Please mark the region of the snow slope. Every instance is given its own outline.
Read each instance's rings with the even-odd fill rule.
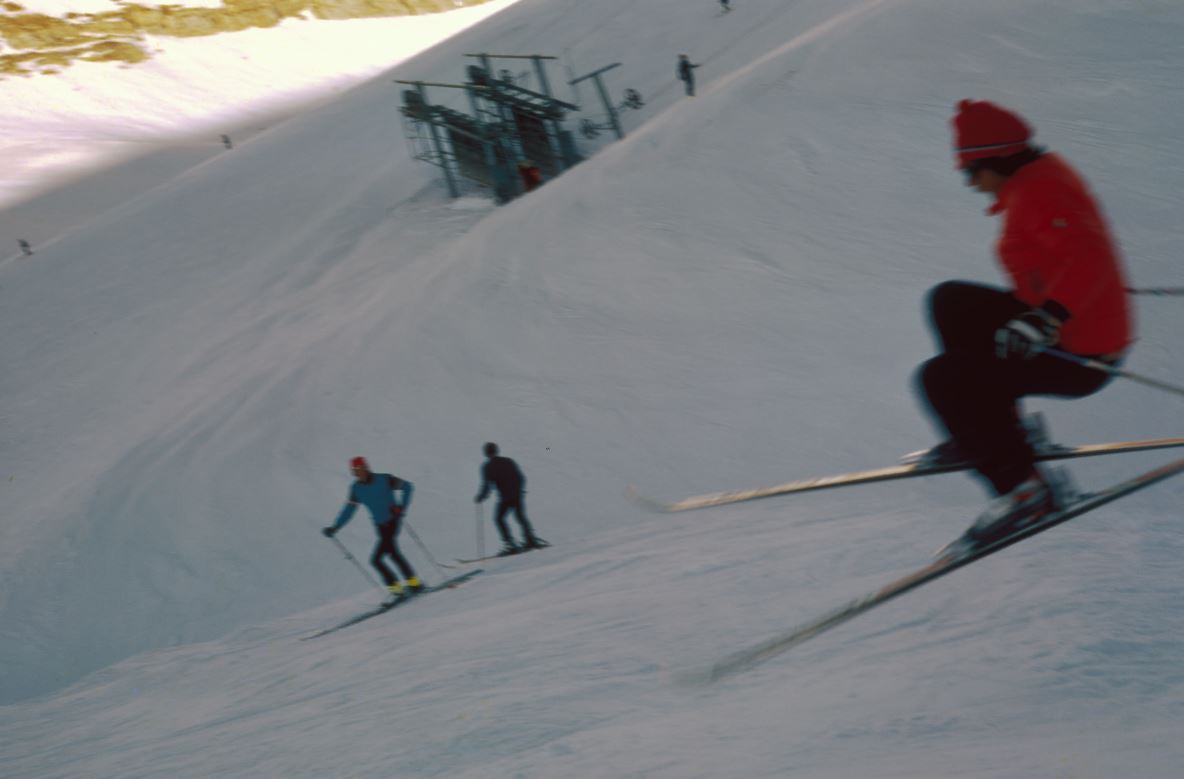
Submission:
[[[0,206],[14,206],[95,169],[150,156],[170,174],[222,152],[221,135],[228,134],[239,143],[313,103],[334,99],[355,85],[512,5],[516,0],[491,0],[482,4],[449,12],[409,17],[325,20],[312,18],[286,19],[273,27],[191,37],[141,36],[151,58],[138,64],[78,61],[55,67],[56,75],[0,78]],[[103,14],[119,7],[111,0],[23,0],[20,11],[60,19],[69,13]],[[36,242],[58,235],[58,230],[39,235],[41,213],[25,216],[22,237]],[[190,0],[159,4],[193,9],[226,6],[221,0]],[[101,201],[84,203],[91,212],[101,207]],[[0,20],[16,12],[0,6]],[[108,189],[115,177],[107,173]],[[10,46],[0,51],[20,53]]]
[[[919,311],[925,289],[944,278],[998,279],[988,254],[996,226],[952,169],[946,120],[959,97],[993,98],[1030,116],[1041,142],[1067,155],[1096,186],[1122,240],[1136,285],[1176,285],[1181,166],[1173,144],[1181,120],[1182,12],[1174,3],[1125,0],[942,2],[935,0],[748,0],[723,17],[711,3],[526,0],[372,82],[216,157],[0,271],[3,372],[3,526],[0,530],[0,773],[22,776],[805,776],[1173,776],[1184,751],[1173,736],[1184,713],[1184,609],[1177,598],[1184,484],[1171,482],[1012,549],[752,673],[707,689],[682,688],[672,673],[761,638],[913,567],[972,518],[982,493],[963,476],[878,486],[675,517],[646,516],[619,496],[628,482],[671,496],[886,464],[934,437],[909,388],[913,368],[933,350]],[[579,73],[621,60],[613,89],[638,88],[648,107],[627,117],[627,137],[532,195],[499,209],[471,198],[449,203],[433,171],[406,159],[390,78],[457,79],[469,51],[562,53]],[[372,602],[374,594],[318,533],[346,495],[345,460],[358,453],[417,485],[409,520],[437,559],[471,554],[480,444],[495,439],[528,473],[532,519],[554,549],[494,563],[476,581],[330,638],[295,640]],[[1178,399],[1122,381],[1087,401],[1034,403],[1066,443],[1178,434]],[[1140,300],[1140,342],[1127,367],[1180,384],[1180,303]],[[1119,479],[1166,456],[1140,455],[1073,466],[1086,486]],[[679,51],[700,62],[700,97],[682,98],[672,67]],[[360,556],[373,535],[361,517],[341,537]],[[440,573],[404,538],[416,567],[435,581]]]

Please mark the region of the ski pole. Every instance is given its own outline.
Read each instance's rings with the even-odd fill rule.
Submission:
[[[431,563],[434,565],[442,579],[448,576],[442,571],[441,566],[430,553],[408,522],[404,520],[403,525]]]
[[[348,560],[350,560],[366,579],[375,587],[381,591],[386,595],[387,591],[377,583],[377,582],[358,562],[341,542],[335,537],[329,538],[338,546]]]
[[[1131,294],[1161,296],[1184,296],[1184,287],[1160,287],[1158,288],[1126,288],[1126,293]]]
[[[1103,362],[1054,349],[1045,349],[1045,353],[1076,364],[1124,378],[1171,393],[1184,396],[1184,388],[1165,382],[1120,369]]]
[[[484,528],[483,511],[481,505],[477,504],[475,507],[476,511],[476,528],[478,557],[485,557],[485,548],[483,526]]]

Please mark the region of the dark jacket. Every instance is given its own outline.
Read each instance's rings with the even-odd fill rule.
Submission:
[[[483,480],[480,493],[477,497],[478,501],[483,500],[489,493],[491,484],[496,488],[502,502],[515,502],[519,500],[524,489],[527,480],[513,459],[503,456],[496,456],[488,459],[482,467],[482,476]]]

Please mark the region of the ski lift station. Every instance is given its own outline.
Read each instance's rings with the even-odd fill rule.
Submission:
[[[397,81],[412,88],[404,90],[401,110],[405,135],[412,157],[440,167],[450,196],[460,197],[462,179],[490,190],[498,203],[505,203],[570,168],[582,160],[572,132],[564,126],[569,114],[581,111],[580,106],[555,98],[544,65],[555,56],[480,53],[464,55],[479,61],[466,67],[467,81],[459,84],[418,81]],[[602,75],[619,66],[618,62],[567,82],[570,86],[589,79],[595,82],[606,119],[601,122],[585,117],[578,126],[582,135],[590,140],[609,128],[621,139],[623,135],[619,119],[620,111],[642,107],[641,95],[629,88],[621,105],[613,105]],[[430,90],[459,90],[467,96],[468,113],[433,102]],[[530,61],[534,68],[515,75],[508,67],[495,72],[494,61],[516,62]]]

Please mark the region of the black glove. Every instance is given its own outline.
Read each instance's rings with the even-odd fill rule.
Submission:
[[[328,538],[333,538],[338,530],[334,527],[325,527],[322,531],[323,535]]]
[[[1030,310],[1011,320],[995,332],[996,356],[1001,359],[1015,358],[1029,359],[1057,343],[1060,329],[1069,317],[1068,311],[1058,303],[1050,300],[1041,306]]]

